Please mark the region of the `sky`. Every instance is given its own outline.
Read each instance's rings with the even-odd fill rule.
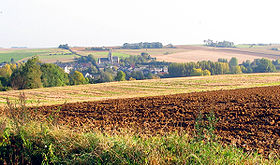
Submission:
[[[171,43],[175,45],[194,44],[202,44],[203,40],[210,39],[217,41],[227,40],[237,44],[248,43],[280,43],[280,18],[279,14],[280,0],[136,0],[27,0],[0,0],[0,47],[8,48],[11,47],[30,47],[35,48],[52,47],[56,47],[60,44],[68,44],[71,46],[119,46],[125,43],[148,42],[161,42],[165,44]]]

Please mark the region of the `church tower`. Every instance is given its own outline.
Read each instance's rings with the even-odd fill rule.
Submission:
[[[113,63],[112,50],[112,49],[109,50],[108,59],[110,63]]]

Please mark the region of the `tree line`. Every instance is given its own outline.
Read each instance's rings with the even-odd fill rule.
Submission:
[[[139,43],[124,43],[122,47],[124,49],[140,49],[155,48],[162,48],[163,46],[163,44],[159,42],[150,42],[152,43],[146,42],[141,42]]]
[[[155,75],[150,72],[136,71],[123,71],[116,67],[110,67],[100,70],[97,65],[95,59],[92,55],[81,57],[76,59],[76,63],[90,62],[92,66],[85,69],[87,70],[81,70],[71,71],[69,74],[64,72],[64,70],[55,64],[51,64],[41,63],[37,56],[30,59],[25,63],[10,63],[0,68],[0,90],[19,89],[29,89],[45,87],[50,87],[72,85],[76,85],[92,83],[98,83],[115,81],[136,80],[159,78],[160,75]],[[251,62],[248,60],[238,65],[238,60],[234,57],[229,60],[225,59],[220,59],[216,62],[210,61],[205,61],[182,63],[172,63],[156,62],[147,54],[144,53],[140,56],[129,57],[122,59],[122,66],[129,65],[146,64],[162,66],[163,65],[168,65],[168,70],[169,74],[163,76],[168,77],[198,76],[218,75],[223,74],[255,73],[273,72],[280,68],[280,60],[256,59]],[[85,73],[89,73],[95,76],[93,77],[84,77]]]
[[[209,39],[208,40],[204,40],[205,46],[216,47],[226,47],[231,48],[235,47],[233,42],[227,41],[216,41],[214,42],[213,40]]]
[[[2,90],[17,89],[15,90],[22,89],[29,89],[45,87],[52,87],[59,86],[74,85],[85,84],[89,81],[84,77],[82,73],[75,71],[69,74],[65,73],[63,69],[58,66],[54,64],[50,64],[42,63],[39,61],[38,57],[34,57],[30,59],[25,63],[11,64],[6,64],[4,67],[0,68],[0,89]]]
[[[243,64],[238,64],[238,59],[234,57],[229,60],[225,59],[218,59],[218,62],[208,61],[191,62],[185,63],[174,63],[170,64],[168,68],[170,78],[171,77],[196,76],[212,75],[227,74],[253,73],[275,72],[276,71],[276,67],[280,68],[280,60],[270,61],[272,60],[264,59],[265,58],[259,59],[255,59],[252,63],[248,60],[242,63]]]

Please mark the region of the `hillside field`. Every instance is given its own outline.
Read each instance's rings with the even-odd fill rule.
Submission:
[[[220,58],[224,58],[229,60],[230,58],[235,57],[239,60],[239,64],[247,60],[253,61],[254,59],[265,58],[273,60],[280,58],[280,51],[276,51],[270,50],[270,47],[257,47],[249,48],[245,47],[245,48],[241,47],[233,48],[217,48],[201,46],[179,45],[177,45],[176,48],[151,49],[142,49],[138,50],[138,49],[134,50],[128,49],[117,49],[113,51],[129,54],[138,55],[142,52],[148,52],[152,57],[156,57],[158,61],[175,62],[195,62],[205,60],[216,61]],[[277,44],[275,47],[279,47]]]
[[[240,63],[247,60],[253,60],[259,58],[267,58],[273,60],[280,58],[280,51],[271,50],[271,48],[279,48],[280,50],[280,45],[260,46],[251,47],[247,45],[237,45],[237,48],[219,48],[207,47],[199,45],[177,45],[176,48],[149,49],[122,49],[115,47],[113,49],[113,56],[123,57],[127,57],[131,55],[139,55],[143,52],[149,53],[152,57],[156,57],[158,61],[175,62],[193,62],[205,60],[217,61],[219,57],[220,58],[229,59],[233,57],[237,57]],[[13,58],[17,61],[21,61],[26,60],[31,57],[37,55],[41,61],[49,63],[53,63],[57,61],[66,62],[73,61],[75,57],[80,57],[76,55],[63,55],[71,52],[67,50],[60,49],[54,48],[50,48],[48,49],[0,49],[0,62],[6,61],[10,61],[11,58]],[[73,47],[72,49],[80,55],[85,56],[92,54],[96,59],[99,58],[107,57],[109,51],[89,51],[85,50],[85,47]]]
[[[48,116],[56,112],[57,122],[62,125],[67,125],[75,129],[98,130],[105,130],[108,132],[132,128],[136,131],[146,134],[161,134],[179,131],[193,132],[195,128],[196,120],[201,114],[204,119],[212,113],[219,120],[215,126],[215,133],[219,136],[219,140],[225,143],[235,145],[247,151],[257,151],[268,156],[271,152],[280,153],[279,146],[280,106],[279,100],[280,96],[280,86],[263,87],[217,91],[198,92],[194,93],[162,96],[122,99],[117,99],[94,102],[72,103],[55,106],[49,106],[35,107],[30,109],[31,112],[39,112],[44,115]]]
[[[11,58],[14,58],[15,61],[20,62],[25,61],[34,56],[38,56],[41,61],[44,62],[49,63],[53,63],[57,61],[58,60],[62,62],[66,62],[73,61],[74,57],[79,57],[76,55],[71,55],[69,51],[67,50],[55,48],[38,49],[18,48],[15,48],[11,49],[0,49],[0,63],[3,62],[10,62]]]
[[[145,80],[129,81],[82,85],[76,86],[45,88],[26,90],[15,90],[3,92],[0,92],[0,104],[3,106],[6,102],[6,98],[13,100],[17,98],[22,92],[24,92],[30,105],[40,105],[61,104],[67,102],[72,102],[91,101],[111,99],[122,98],[142,97],[147,96],[156,96],[174,94],[194,92],[227,89],[232,89],[254,87],[267,86],[280,85],[280,73],[265,73],[261,74],[251,74],[229,75],[223,75],[200,77],[187,77],[175,78],[159,79]]]

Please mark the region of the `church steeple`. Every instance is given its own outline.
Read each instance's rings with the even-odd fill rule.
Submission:
[[[109,52],[108,56],[108,60],[112,63],[113,63],[112,53],[112,49],[110,49]]]

